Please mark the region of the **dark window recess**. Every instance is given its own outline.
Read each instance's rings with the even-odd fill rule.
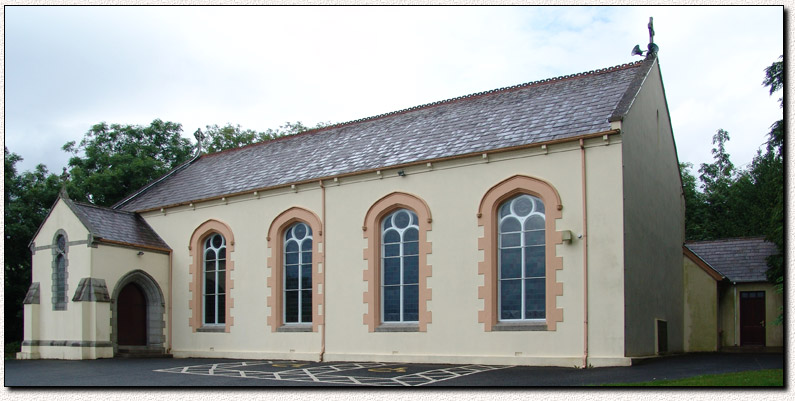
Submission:
[[[658,342],[657,346],[658,350],[658,354],[667,353],[668,349],[667,328],[667,321],[657,320],[657,336]]]

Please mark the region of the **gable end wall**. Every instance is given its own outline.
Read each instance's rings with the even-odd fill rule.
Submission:
[[[681,248],[684,241],[684,202],[673,135],[659,65],[654,65],[650,71],[629,112],[622,122],[624,204],[625,302],[625,356],[653,355],[657,352],[656,319],[667,321],[668,352],[681,352],[683,348],[683,280]]]

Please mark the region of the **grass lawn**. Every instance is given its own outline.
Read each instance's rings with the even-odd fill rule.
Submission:
[[[783,369],[771,369],[767,370],[748,371],[733,373],[705,375],[682,379],[670,380],[661,380],[645,382],[631,383],[622,383],[606,384],[603,386],[704,386],[711,387],[734,386],[784,386],[784,380]]]

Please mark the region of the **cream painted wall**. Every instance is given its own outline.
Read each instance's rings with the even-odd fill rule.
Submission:
[[[625,295],[625,336],[627,356],[653,355],[657,352],[656,335],[656,319],[667,321],[668,331],[668,352],[683,352],[683,287],[681,247],[684,241],[684,202],[674,141],[659,66],[655,63],[621,125],[623,146],[624,229]]]
[[[683,255],[685,305],[684,324],[685,352],[713,352],[718,350],[718,282],[687,257]]]
[[[319,185],[301,186],[298,192],[290,190],[275,190],[262,194],[258,200],[253,194],[230,198],[227,204],[220,200],[197,204],[195,210],[188,206],[167,210],[166,215],[156,212],[144,215],[145,219],[173,250],[173,290],[172,351],[175,356],[260,357],[312,360],[319,358],[320,348],[320,332],[298,333],[272,332],[266,321],[271,309],[265,303],[270,292],[265,283],[271,273],[266,262],[269,254],[267,236],[271,222],[282,212],[294,206],[305,208],[321,216],[321,193]],[[230,292],[234,305],[230,312],[234,319],[229,333],[194,332],[189,325],[189,301],[192,296],[189,292],[191,255],[188,248],[190,237],[196,228],[209,219],[215,219],[223,222],[231,228],[235,241],[235,251],[227,256],[234,261],[234,270],[230,273],[233,286]]]
[[[563,206],[563,218],[557,222],[558,229],[582,232],[581,159],[579,145],[575,142],[550,146],[547,155],[536,149],[490,155],[487,163],[481,156],[405,168],[406,177],[398,177],[395,170],[385,170],[380,178],[374,173],[326,181],[325,263],[326,279],[326,329],[325,360],[375,360],[534,364],[568,366],[581,365],[583,349],[583,302],[582,241],[575,239],[572,244],[558,245],[558,255],[563,257],[563,270],[557,272],[557,281],[563,283],[564,292],[557,302],[565,317],[554,332],[485,332],[477,317],[482,305],[477,289],[483,279],[476,271],[481,257],[476,243],[481,234],[476,215],[481,198],[490,187],[515,174],[525,174],[548,181],[559,191]],[[272,273],[266,264],[268,254],[266,235],[272,221],[279,213],[296,206],[310,210],[322,218],[322,193],[317,183],[291,189],[278,189],[259,194],[259,199],[252,194],[203,203],[143,215],[148,222],[174,250],[173,352],[175,356],[257,357],[303,359],[318,359],[321,345],[320,333],[273,333],[267,323],[268,309],[266,279]],[[426,333],[369,332],[362,319],[367,307],[362,298],[367,286],[363,280],[365,243],[361,229],[367,210],[380,198],[396,190],[422,197],[431,210],[433,221],[429,237],[433,250],[428,260],[433,272],[427,283],[432,290],[432,299],[427,305],[433,316]],[[195,333],[188,325],[188,294],[190,256],[187,243],[194,229],[211,218],[228,224],[235,236],[233,281],[234,323],[229,333]],[[606,285],[605,290],[591,289],[592,319],[590,343],[598,364],[628,364],[623,355],[621,304],[622,273],[621,264],[622,250],[620,241],[594,239],[588,257],[593,259],[592,287]],[[620,144],[614,142],[607,147],[601,139],[588,144],[590,177],[589,208],[594,208],[589,223],[594,237],[621,238]]]
[[[544,156],[537,149],[489,156],[489,162],[476,158],[405,169],[406,177],[398,177],[394,170],[384,172],[382,180],[375,176],[343,181],[340,186],[327,186],[327,207],[329,211],[344,210],[348,213],[329,213],[327,217],[328,233],[327,279],[329,300],[327,349],[329,360],[385,360],[426,362],[465,359],[485,363],[552,364],[574,366],[582,356],[582,305],[581,243],[559,246],[559,256],[563,256],[563,269],[557,273],[557,281],[564,283],[564,295],[556,302],[564,311],[564,319],[554,332],[485,332],[477,314],[484,302],[478,298],[478,288],[484,278],[478,274],[478,263],[484,256],[478,252],[477,239],[482,235],[476,216],[480,201],[490,187],[516,174],[523,174],[542,179],[552,184],[559,192],[563,206],[563,218],[557,222],[559,229],[581,230],[581,200],[578,170],[560,167],[579,165],[579,148],[570,144],[550,148],[550,154]],[[432,289],[432,299],[427,305],[432,314],[432,321],[424,333],[369,332],[362,319],[367,307],[362,300],[366,285],[362,278],[366,265],[361,255],[365,245],[361,229],[367,209],[380,198],[394,191],[407,192],[423,199],[429,206],[434,221],[429,236],[433,251],[428,260],[433,269],[427,285]]]
[[[774,324],[774,321],[778,318],[780,308],[783,304],[783,294],[777,293],[773,284],[764,282],[758,283],[738,283],[734,285],[727,286],[721,293],[720,310],[721,308],[721,320],[720,324],[723,332],[722,346],[733,346],[740,345],[741,340],[739,334],[740,317],[739,313],[735,314],[739,307],[735,297],[736,293],[738,298],[741,291],[765,291],[766,321],[766,346],[771,347],[782,347],[784,342],[784,335],[783,326]]]
[[[68,245],[67,260],[67,305],[65,311],[54,311],[52,301],[52,267],[53,255],[51,249],[39,249],[32,256],[33,267],[32,282],[40,282],[40,300],[39,313],[32,316],[25,315],[25,319],[35,319],[38,323],[38,338],[30,338],[27,331],[24,336],[24,340],[63,341],[81,341],[84,335],[81,323],[85,317],[81,303],[71,301],[81,278],[90,276],[91,250],[87,243]],[[34,239],[34,247],[52,245],[56,232],[60,229],[65,230],[68,242],[87,241],[88,231],[71,211],[63,200],[58,200]],[[54,358],[81,359],[81,350],[72,350],[67,347],[42,346],[37,348],[42,358]],[[27,347],[23,347],[22,352],[26,352]]]
[[[99,245],[93,250],[92,267],[92,277],[104,279],[106,283],[110,297],[118,296],[119,288],[119,282],[123,277],[132,272],[138,270],[144,271],[155,280],[163,296],[162,303],[166,304],[163,318],[166,327],[168,323],[169,267],[169,255],[162,253],[144,250],[142,255],[138,255],[139,249],[105,245]],[[102,319],[98,314],[95,328],[97,335],[105,341],[111,341],[112,326],[110,303],[106,312],[103,308],[102,313],[107,313],[107,317]],[[168,330],[164,326],[162,335],[167,339],[163,344],[168,344]]]
[[[585,151],[587,188],[588,285],[589,357],[595,360],[601,357],[614,357],[624,353],[624,323],[623,302],[620,298],[624,285],[624,268],[623,219],[622,200],[623,194],[621,170],[621,137],[613,136],[609,138],[609,145],[601,138],[587,141]]]

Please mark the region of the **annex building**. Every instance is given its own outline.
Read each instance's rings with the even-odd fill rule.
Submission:
[[[168,353],[176,357],[258,358],[337,361],[426,362],[573,366],[630,365],[631,358],[685,350],[683,273],[684,205],[677,157],[658,59],[653,55],[639,62],[488,91],[327,127],[219,153],[201,154],[108,209],[60,196],[33,240],[33,281],[25,303],[25,337],[20,358],[102,359],[126,352]]]

